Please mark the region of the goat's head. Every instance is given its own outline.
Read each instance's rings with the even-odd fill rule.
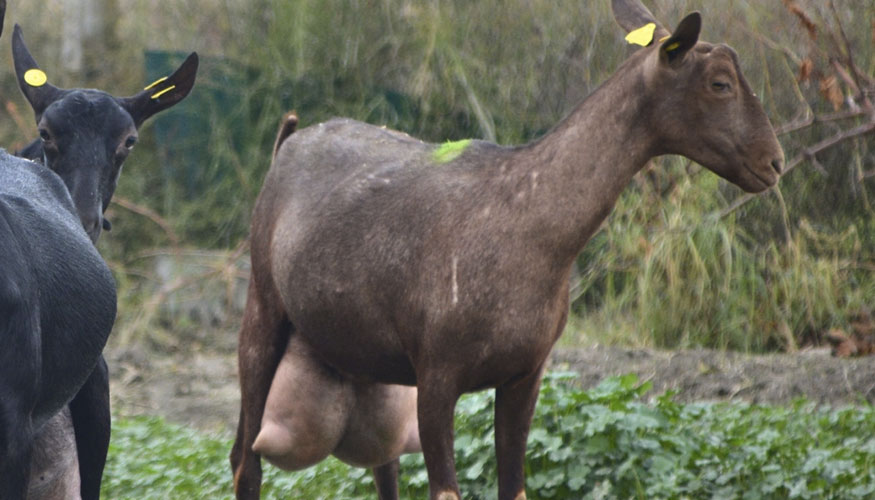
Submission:
[[[173,74],[157,82],[132,97],[118,98],[100,90],[88,89],[61,89],[48,83],[46,74],[40,70],[24,43],[20,27],[16,24],[13,36],[13,57],[19,86],[34,111],[40,138],[20,152],[21,156],[42,162],[62,178],[68,189],[86,231],[95,243],[102,229],[109,229],[110,225],[103,216],[116,187],[122,164],[137,141],[137,130],[144,121],[156,113],[174,105],[186,97],[194,85],[198,64],[197,53],[192,53]]]
[[[749,192],[759,192],[773,186],[779,179],[784,159],[784,154],[761,104],[742,74],[735,51],[727,45],[698,41],[702,18],[695,12],[685,17],[673,33],[669,33],[638,0],[612,0],[616,20],[630,34],[631,40],[644,46],[641,54],[646,90],[653,97],[647,122],[657,133],[657,154],[680,154],[697,162]],[[633,33],[644,33],[636,41]]]

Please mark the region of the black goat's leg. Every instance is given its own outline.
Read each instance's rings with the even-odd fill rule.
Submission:
[[[96,367],[69,405],[74,427],[80,471],[82,500],[99,499],[101,482],[110,440],[111,415],[110,411],[108,367],[102,354]]]

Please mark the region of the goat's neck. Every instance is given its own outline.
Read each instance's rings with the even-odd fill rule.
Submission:
[[[570,262],[581,250],[609,213],[624,188],[653,155],[655,135],[648,125],[648,106],[644,83],[637,65],[626,65],[582,103],[552,131],[537,141],[519,150],[514,161],[517,174],[527,175],[537,187],[532,189],[532,202],[526,215],[531,231],[545,247],[560,253],[556,256]]]

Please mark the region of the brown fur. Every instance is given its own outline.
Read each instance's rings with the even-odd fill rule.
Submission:
[[[784,157],[768,119],[741,74],[732,48],[698,41],[700,18],[694,13],[683,20],[669,39],[637,51],[616,73],[551,132],[527,146],[509,148],[474,140],[459,157],[445,163],[435,161],[436,147],[397,132],[349,120],[334,120],[297,131],[280,145],[254,209],[252,232],[252,278],[239,344],[242,405],[237,437],[231,457],[238,499],[257,499],[261,480],[259,456],[252,452],[273,378],[291,338],[303,344],[337,376],[352,382],[416,385],[419,431],[433,499],[459,497],[453,458],[453,410],[461,393],[495,387],[495,428],[500,500],[523,498],[525,445],[545,361],[564,327],[568,311],[568,277],[575,258],[611,210],[622,190],[649,159],[662,154],[683,154],[751,192],[763,191],[777,182]],[[634,1],[633,21],[626,19],[629,3],[614,1],[615,16],[627,27],[641,21],[646,10]],[[317,401],[297,400],[299,406],[320,409]]]

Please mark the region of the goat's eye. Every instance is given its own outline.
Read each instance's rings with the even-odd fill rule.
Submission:
[[[132,149],[136,143],[138,139],[134,136],[130,136],[125,140],[124,146],[128,149]]]
[[[41,139],[46,142],[51,141],[51,135],[48,131],[47,129],[41,128],[39,130],[39,134]]]
[[[712,88],[716,91],[721,92],[729,91],[731,87],[729,83],[717,81],[711,83]]]

